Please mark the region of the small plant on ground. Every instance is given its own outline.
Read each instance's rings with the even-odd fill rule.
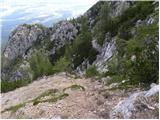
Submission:
[[[65,57],[61,57],[58,61],[56,61],[55,65],[53,67],[53,69],[52,67],[54,74],[56,72],[60,72],[67,71],[67,68],[69,64],[69,62]]]
[[[24,86],[31,82],[31,80],[27,79],[22,79],[24,80],[20,79],[22,80],[9,81],[11,80],[1,80],[1,92],[7,92],[13,90],[22,86]]]
[[[34,101],[33,105],[36,105],[40,103],[47,102],[57,102],[57,101],[62,99],[70,95],[66,93],[62,93],[59,95],[54,97],[48,98],[50,99],[40,100]]]
[[[75,85],[77,84],[73,85],[72,85],[68,87],[63,89],[63,91],[67,90],[68,89],[75,90],[79,90],[77,89],[84,91],[85,91],[85,88],[83,86],[79,85]]]
[[[10,111],[14,113],[19,109],[25,106],[25,103],[21,103],[23,104],[17,104],[19,105],[12,106],[8,108],[7,108],[0,113],[3,113],[7,111]]]
[[[85,73],[86,77],[92,77],[98,75],[98,70],[97,72],[96,67],[97,66],[94,65],[90,66],[86,71],[86,75]]]
[[[57,89],[50,89],[41,94],[37,97],[33,99],[23,103],[17,104],[19,105],[12,106],[3,110],[3,111],[0,112],[3,113],[7,111],[10,111],[14,113],[15,112],[19,109],[23,107],[28,103],[33,103],[33,105],[36,105],[40,103],[47,102],[57,102],[57,101],[62,99],[70,95],[67,93],[62,92]],[[41,99],[47,96],[51,97],[47,99]]]
[[[51,89],[43,93],[34,99],[30,101],[33,102],[33,105],[36,105],[40,103],[47,102],[55,102],[64,98],[68,96],[69,94],[62,92],[61,92],[57,89]],[[47,96],[49,96],[49,98],[47,99],[41,99]]]

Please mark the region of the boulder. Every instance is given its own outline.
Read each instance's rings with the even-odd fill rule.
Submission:
[[[153,119],[158,118],[158,114],[157,110],[159,110],[158,100],[159,96],[159,85],[154,85],[150,90],[146,91],[142,91],[131,94],[129,98],[125,100],[119,102],[118,105],[116,105],[110,113],[110,118],[118,119],[119,118],[124,119],[143,118],[149,118]]]

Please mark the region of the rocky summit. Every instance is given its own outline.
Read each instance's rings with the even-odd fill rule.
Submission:
[[[159,1],[99,1],[79,17],[60,21],[50,27],[47,27],[40,24],[23,24],[18,26],[10,34],[8,42],[1,54],[1,80],[2,108],[1,110],[2,118],[49,118],[53,119],[74,118],[91,118],[100,119],[104,118],[121,119],[158,119],[159,117],[159,58]]]
[[[28,49],[35,43],[33,42],[39,41],[43,39],[44,39],[45,36],[47,36],[48,32],[46,28],[44,28],[40,25],[34,24],[36,25],[30,25],[25,24],[18,26],[15,30],[14,29],[9,37],[9,41],[4,51],[4,56],[9,59],[14,59],[19,56],[22,56],[27,50]]]

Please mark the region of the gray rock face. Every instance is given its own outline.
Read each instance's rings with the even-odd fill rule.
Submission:
[[[4,51],[4,56],[9,59],[11,60],[12,59],[16,58],[18,56],[22,56],[28,48],[32,46],[33,44],[33,42],[35,42],[39,40],[43,39],[44,36],[47,35],[47,31],[45,28],[45,30],[41,28],[37,25],[29,25],[23,24],[25,25],[21,25],[16,28],[11,34],[9,38],[9,42],[8,42],[7,46]]]
[[[120,15],[121,15],[122,12],[128,8],[129,8],[129,7],[131,3],[131,1],[114,1],[116,2],[113,1],[111,2],[110,3],[112,7],[110,8],[112,8],[111,13],[111,17],[116,17]]]
[[[103,51],[102,50],[101,46],[95,41],[97,40],[92,40],[92,47],[98,51],[99,52]]]
[[[22,57],[23,60],[28,58],[33,53],[38,50],[31,49],[29,48],[33,48],[34,43],[43,41],[44,39],[50,35],[51,35],[50,40],[53,41],[54,45],[53,44],[52,54],[53,54],[67,43],[74,39],[75,36],[77,35],[78,31],[75,26],[71,23],[67,21],[63,21],[57,24],[50,30],[47,28],[43,28],[45,27],[36,24],[34,25],[30,25],[24,24],[17,27],[10,35],[8,43],[5,49],[3,54],[7,59],[12,60],[16,59],[18,57]],[[23,67],[19,66],[13,70],[15,71],[7,71],[3,69],[3,76],[5,77],[9,77],[10,80],[17,80],[25,78],[31,78],[32,76],[33,75],[28,72],[29,67],[24,66],[23,63],[22,64]],[[27,54],[26,52],[27,50]]]
[[[30,69],[30,64],[26,61],[25,61],[21,64],[20,64],[16,71],[14,71],[11,75],[10,80],[14,80],[12,81],[17,80],[23,80],[24,79],[31,80],[33,76],[31,72],[32,72]]]
[[[61,22],[55,25],[57,26],[54,27],[54,31],[52,35],[51,33],[51,41],[55,42],[54,43],[54,48],[52,50],[52,54],[54,54],[56,50],[57,50],[62,47],[67,43],[68,43],[72,42],[70,41],[74,39],[78,32],[78,31],[75,26],[71,23],[67,21],[63,21]]]
[[[145,116],[138,116],[141,114],[145,115],[145,114],[147,115],[146,118],[152,118],[156,117],[154,115],[154,109],[155,111],[158,107],[157,100],[156,102],[156,97],[158,97],[159,91],[159,85],[156,85],[151,88],[151,89],[147,91],[143,91],[132,94],[129,98],[123,101],[119,102],[119,104],[113,108],[113,109],[110,114],[110,118],[119,118],[123,119],[138,118],[145,118]],[[151,117],[148,117],[149,116]]]
[[[131,5],[132,1],[107,1],[109,4],[111,9],[110,14],[111,17],[113,18],[118,16]],[[88,17],[89,25],[91,28],[93,27],[96,21],[95,19],[96,17],[99,13],[101,8],[100,6],[101,6],[106,2],[104,1],[100,1],[92,7],[86,12],[85,11],[84,16]]]
[[[159,85],[154,85],[154,87],[152,83],[152,87],[151,85],[152,88],[148,91],[147,92],[145,95],[145,97],[151,97],[159,93]]]
[[[86,68],[89,68],[90,66],[88,59],[83,59],[85,60],[81,63],[82,64],[78,66],[74,71],[74,72],[77,76],[84,77],[82,76],[86,74],[85,73]]]
[[[105,41],[101,49],[101,51],[99,55],[97,55],[97,58],[94,63],[96,66],[98,71],[101,72],[106,72],[107,70],[106,62],[111,58],[115,49],[116,49],[115,44],[115,39],[110,37],[108,33],[107,32],[105,39]]]

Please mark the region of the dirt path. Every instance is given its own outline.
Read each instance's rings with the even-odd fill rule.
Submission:
[[[97,81],[94,81],[90,79],[76,79],[69,77],[66,76],[65,73],[60,73],[60,74],[53,76],[46,77],[32,83],[27,86],[22,87],[10,92],[2,94],[1,99],[2,108],[1,109],[3,112],[1,117],[4,118],[108,118],[109,116],[109,110],[122,99],[123,99],[123,97],[119,98],[114,94],[110,95],[112,94],[107,92],[102,92],[103,90],[103,85]],[[42,102],[38,104],[34,105],[32,101],[31,100],[35,99],[35,98],[48,90],[53,89],[58,89],[59,91],[63,91],[63,89],[75,85],[80,86],[85,88],[85,90],[81,89],[82,88],[76,89],[68,89],[64,91],[69,95],[64,98],[55,102]],[[19,108],[13,112],[12,110],[16,108],[15,106],[20,104],[20,103],[24,103],[26,104],[21,107],[17,107]],[[43,100],[44,99],[47,99],[48,96],[44,96]],[[6,110],[7,108],[11,108],[10,110]],[[12,109],[11,106],[14,106]],[[120,95],[119,92],[118,95]],[[27,102],[30,101],[32,102]]]

